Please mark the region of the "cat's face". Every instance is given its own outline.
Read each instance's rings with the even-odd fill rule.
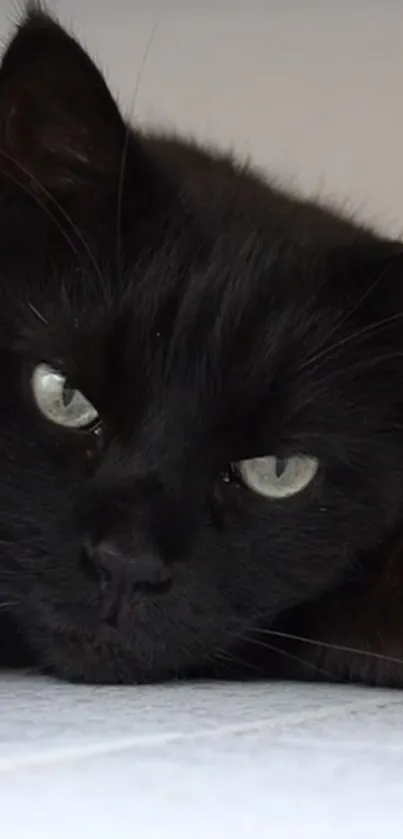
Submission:
[[[0,361],[0,604],[6,601],[38,659],[65,677],[101,681],[154,680],[223,662],[223,673],[238,642],[294,604],[311,598],[353,572],[362,553],[375,547],[399,525],[403,506],[402,428],[400,335],[399,249],[309,206],[278,195],[253,176],[183,144],[129,135],[98,73],[81,50],[51,22],[35,13],[20,31],[5,58],[0,77]]]

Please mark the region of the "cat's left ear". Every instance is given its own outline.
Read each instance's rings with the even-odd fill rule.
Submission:
[[[5,53],[0,70],[0,174],[8,174],[19,182],[29,179],[30,191],[65,191],[100,174],[111,174],[120,167],[126,136],[125,124],[101,74],[79,44],[35,4],[31,4],[27,14]]]

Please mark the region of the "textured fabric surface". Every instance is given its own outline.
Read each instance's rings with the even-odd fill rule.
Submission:
[[[0,679],[0,798],[1,834],[9,839],[102,838],[181,839],[215,837],[222,839],[314,837],[379,838],[379,834],[400,837],[403,820],[403,701],[399,692],[308,685],[182,684],[161,687],[99,688],[66,685],[46,679],[13,674]]]

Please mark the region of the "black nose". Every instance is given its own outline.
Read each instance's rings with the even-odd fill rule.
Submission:
[[[171,581],[171,575],[169,569],[157,552],[151,550],[137,554],[126,552],[112,541],[103,541],[96,545],[86,545],[83,563],[88,576],[103,578],[105,582],[116,583],[120,581],[129,583],[134,588],[145,591],[149,590],[154,592],[159,591],[163,592],[169,588]]]

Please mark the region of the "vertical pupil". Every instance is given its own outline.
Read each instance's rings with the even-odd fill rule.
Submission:
[[[278,456],[275,460],[275,474],[278,479],[281,477],[284,472],[286,468],[287,462],[287,458],[279,457]]]
[[[71,402],[73,398],[75,390],[65,385],[63,388],[62,395],[62,399],[63,405],[66,409],[67,408]]]

